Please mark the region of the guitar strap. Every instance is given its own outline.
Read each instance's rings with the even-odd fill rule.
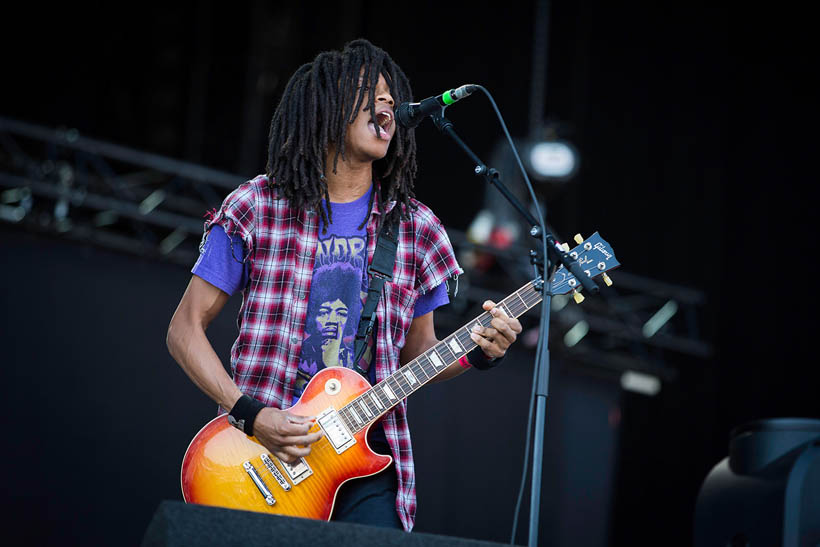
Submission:
[[[383,290],[384,282],[391,281],[397,250],[399,226],[399,219],[395,218],[390,224],[383,224],[377,239],[372,262],[368,268],[369,278],[367,297],[363,306],[354,343],[355,357],[353,362],[355,370],[367,378],[368,371],[363,369],[359,365],[361,359],[367,346],[367,340],[371,336],[375,322],[376,316],[375,312]]]

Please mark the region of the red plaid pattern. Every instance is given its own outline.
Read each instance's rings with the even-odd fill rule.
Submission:
[[[318,235],[318,213],[292,208],[284,197],[277,199],[276,191],[269,186],[267,177],[261,175],[241,185],[226,198],[221,207],[205,225],[206,233],[213,224],[219,223],[229,235],[239,235],[245,244],[249,263],[249,278],[238,317],[239,336],[231,349],[231,364],[234,380],[242,392],[274,407],[285,408],[290,406],[304,331]],[[417,203],[418,207],[400,226],[398,247],[392,282],[387,282],[376,312],[378,324],[374,365],[377,382],[382,380],[399,368],[399,353],[413,318],[414,303],[419,295],[462,273],[446,233],[437,217],[424,205]],[[394,457],[398,479],[397,511],[407,532],[413,528],[416,505],[415,476],[405,400],[383,419],[383,427]],[[375,249],[376,227],[380,213],[375,202],[368,224],[368,255],[371,260]]]

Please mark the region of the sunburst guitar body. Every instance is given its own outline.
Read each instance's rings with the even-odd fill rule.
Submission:
[[[393,458],[372,452],[367,443],[367,434],[371,426],[400,402],[477,346],[470,336],[474,325],[489,326],[493,316],[485,312],[375,385],[371,385],[356,372],[342,367],[325,368],[311,379],[299,401],[288,410],[293,414],[318,418],[310,431],[322,430],[323,436],[313,444],[309,455],[292,464],[283,463],[255,440],[231,426],[224,415],[212,420],[195,436],[184,456],[181,475],[182,492],[185,502],[285,515],[330,520],[339,488],[346,481],[378,473],[390,465]],[[580,297],[580,284],[570,272],[560,265],[547,284],[539,278],[529,283],[497,304],[509,317],[518,317],[539,303],[548,286],[552,295],[572,293]],[[571,251],[567,247],[562,250],[578,261],[585,274],[592,278],[603,275],[609,285],[605,272],[619,266],[610,246],[596,233],[586,240],[575,239],[580,244]]]
[[[303,416],[324,416],[325,436],[311,446],[311,453],[293,466],[284,464],[253,438],[247,436],[229,424],[224,414],[209,422],[193,439],[184,457],[181,478],[183,496],[185,502],[325,520],[330,520],[338,489],[346,481],[380,472],[392,463],[392,457],[372,452],[366,441],[369,426],[351,434],[354,440],[336,439],[338,444],[349,445],[339,453],[330,440],[336,432],[330,430],[337,427],[326,411],[344,407],[371,388],[370,384],[356,372],[342,367],[322,369],[311,379],[298,403],[289,409],[290,413]],[[310,431],[316,431],[319,425],[314,425]]]

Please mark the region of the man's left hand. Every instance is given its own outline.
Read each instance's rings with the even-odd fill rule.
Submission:
[[[491,314],[493,318],[490,327],[473,326],[471,337],[482,350],[487,357],[491,359],[503,357],[511,344],[517,339],[517,335],[522,332],[522,327],[518,319],[509,316],[491,300],[487,300],[482,304],[483,309]]]

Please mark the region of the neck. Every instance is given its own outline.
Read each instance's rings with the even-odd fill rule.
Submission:
[[[329,196],[331,202],[340,203],[352,202],[364,195],[370,188],[372,181],[372,162],[359,162],[343,161],[340,157],[335,174],[332,170],[333,155],[329,154],[326,164],[328,168],[326,175]]]

